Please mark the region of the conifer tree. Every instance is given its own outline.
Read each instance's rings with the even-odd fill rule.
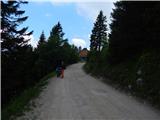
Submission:
[[[21,16],[26,12],[23,10],[19,9],[21,4],[25,4],[28,2],[22,1],[13,1],[7,0],[9,1],[1,1],[1,42],[2,62],[2,105],[4,102],[8,102],[10,98],[14,95],[18,93],[18,89],[20,89],[20,84],[23,89],[24,82],[25,83],[28,76],[29,71],[28,67],[30,67],[30,63],[28,62],[29,56],[26,56],[32,54],[32,47],[27,44],[28,40],[24,39],[24,36],[32,35],[33,31],[29,32],[27,32],[28,27],[24,27],[20,29],[19,30],[19,25],[23,23],[29,17],[25,16]]]
[[[101,10],[97,18],[95,23],[94,24],[94,25],[91,36],[90,40],[91,44],[90,43],[91,50],[101,51],[101,49],[107,41],[107,27],[106,20],[106,16],[104,16],[102,11]]]
[[[46,38],[43,30],[42,32],[39,39],[37,47],[39,47],[41,45],[46,43]]]
[[[63,36],[64,36],[63,30],[61,25],[59,21],[52,29],[50,33],[50,35],[48,41],[48,42],[53,41],[51,42],[57,46],[59,46],[66,40],[63,40]]]
[[[12,47],[12,52],[13,50],[13,49],[19,46],[25,46],[28,41],[29,40],[25,40],[24,37],[25,36],[31,35],[34,32],[32,31],[28,33],[26,32],[28,28],[29,27],[24,27],[18,30],[18,28],[17,27],[24,22],[28,18],[27,16],[23,17],[19,17],[23,15],[25,11],[21,10],[19,10],[20,4],[25,4],[28,2],[20,1],[9,1],[5,2],[1,1],[1,27],[2,33],[1,31],[2,45],[2,51],[10,51]]]

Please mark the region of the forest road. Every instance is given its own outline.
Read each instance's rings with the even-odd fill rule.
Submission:
[[[33,111],[25,112],[25,114],[16,120],[160,120],[160,111],[157,110],[146,104],[139,102],[132,97],[120,92],[116,90],[110,86],[105,84],[96,78],[86,74],[82,69],[83,63],[79,63],[69,66],[65,71],[65,75],[63,79],[54,77],[49,80],[49,83],[37,99],[34,100],[36,107],[33,107]]]

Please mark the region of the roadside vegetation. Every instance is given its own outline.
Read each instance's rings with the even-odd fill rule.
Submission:
[[[39,90],[39,86],[44,83],[42,78],[55,70],[58,62],[62,60],[66,66],[70,64],[76,63],[79,59],[78,48],[68,43],[68,39],[64,38],[64,34],[63,29],[60,22],[55,23],[52,28],[50,34],[48,38],[45,37],[45,31],[42,30],[42,34],[40,36],[38,44],[36,48],[34,48],[28,43],[31,39],[25,39],[29,36],[33,34],[33,31],[27,32],[28,27],[22,27],[21,25],[27,20],[28,16],[24,16],[25,11],[20,9],[22,5],[29,3],[25,1],[21,1],[1,1],[1,59],[1,69],[2,73],[1,74],[2,82],[1,91],[2,89],[1,100],[2,110],[4,114],[2,114],[2,119],[13,114],[22,109],[24,105],[28,102],[30,98],[37,95]]]
[[[114,2],[115,8],[111,14],[111,19],[112,21],[109,27],[110,27],[111,31],[109,34],[110,35],[104,34],[104,30],[107,34],[105,15],[104,17],[101,10],[97,18],[93,28],[92,33],[90,40],[91,42],[90,47],[91,49],[88,56],[87,62],[84,67],[87,72],[97,76],[101,76],[104,77],[106,82],[114,85],[134,95],[144,99],[144,100],[148,101],[157,107],[160,107],[160,54],[159,43],[160,35],[158,31],[160,31],[160,2],[143,2],[123,1],[119,1],[115,3]]]
[[[1,116],[2,116],[1,119],[3,120],[16,119],[16,117],[23,114],[24,112],[25,111],[30,110],[32,106],[34,106],[33,100],[38,97],[41,92],[45,87],[48,83],[49,82],[49,78],[53,77],[54,75],[55,77],[55,72],[53,72],[47,75],[38,82],[35,86],[28,88],[25,89],[20,95],[13,98],[2,111]]]

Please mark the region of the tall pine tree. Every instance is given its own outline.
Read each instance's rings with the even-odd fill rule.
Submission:
[[[48,39],[48,42],[52,41],[52,44],[55,44],[57,47],[61,45],[65,40],[63,38],[64,35],[62,27],[59,21],[52,29],[50,33],[50,35]]]
[[[31,46],[27,44],[28,40],[25,40],[23,36],[30,35],[34,32],[32,31],[27,33],[27,31],[28,27],[24,27],[20,29],[18,29],[19,25],[23,23],[28,17],[27,16],[23,17],[22,15],[23,15],[25,11],[19,9],[21,4],[25,4],[28,2],[22,1],[1,1],[1,43],[2,61],[2,105],[4,102],[8,102],[11,97],[18,92],[19,86],[24,87],[23,85],[24,85],[27,76],[26,75],[28,68],[31,65],[26,62],[27,61],[29,57],[26,56],[32,53],[32,48]]]
[[[26,32],[28,28],[29,27],[24,27],[18,30],[19,29],[17,27],[21,24],[28,18],[27,16],[23,17],[19,17],[23,15],[25,11],[21,10],[19,10],[20,4],[25,4],[28,2],[20,1],[9,1],[5,2],[1,1],[1,27],[2,33],[1,31],[2,48],[2,52],[7,51],[12,51],[17,48],[16,47],[20,46],[24,46],[29,41],[24,39],[24,36],[29,35],[30,35],[34,32],[32,31],[28,33]]]
[[[46,38],[43,30],[42,32],[39,39],[37,47],[38,47],[46,43]]]
[[[94,25],[91,36],[90,41],[91,43],[90,44],[91,50],[101,51],[101,49],[104,45],[105,44],[107,43],[107,27],[106,20],[106,16],[104,16],[102,11],[101,10],[97,18],[95,23],[94,24]]]

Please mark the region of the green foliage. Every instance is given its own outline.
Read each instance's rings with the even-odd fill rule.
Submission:
[[[36,48],[36,52],[38,57],[35,65],[35,69],[36,71],[38,67],[37,76],[37,77],[41,77],[47,73],[51,72],[52,71],[56,68],[57,64],[57,62],[61,60],[64,61],[65,65],[68,65],[77,62],[79,58],[78,56],[78,52],[76,50],[75,52],[75,47],[71,46],[67,41],[69,40],[63,38],[64,33],[63,32],[60,22],[58,22],[52,29],[49,36],[48,41],[40,45]]]
[[[93,72],[98,66],[97,62],[98,63],[104,62],[103,60],[102,62],[102,57],[101,58],[102,53],[106,50],[104,49],[107,49],[107,29],[106,20],[106,16],[104,16],[102,11],[100,11],[99,15],[98,15],[95,23],[94,24],[94,25],[91,36],[90,41],[90,49],[91,49],[88,55],[88,57],[87,61]],[[105,56],[105,55],[103,56],[104,58]]]
[[[18,30],[19,25],[23,23],[28,17],[21,17],[21,15],[23,15],[25,11],[19,10],[20,5],[23,4],[28,3],[24,1],[4,1],[6,2],[1,1],[2,11],[1,9],[2,33],[1,31],[2,39],[2,50],[1,48],[2,54],[2,109],[4,109],[10,101],[12,101],[13,97],[18,96],[27,88],[29,87],[33,87],[36,83],[38,83],[41,78],[49,73],[54,71],[57,65],[57,61],[62,60],[63,60],[66,65],[68,65],[77,62],[79,59],[78,52],[75,50],[78,49],[68,44],[67,39],[62,38],[64,35],[60,22],[53,27],[49,37],[47,41],[45,37],[44,30],[40,36],[40,40],[39,40],[37,48],[33,49],[31,45],[27,44],[29,40],[24,39],[24,36],[33,34],[32,33],[32,31],[28,33],[26,32],[28,28],[27,27],[21,28],[23,29]]]
[[[139,91],[146,98],[154,103],[158,103],[160,107],[160,103],[157,101],[160,101],[160,88],[159,90],[160,82],[159,80],[160,76],[160,57],[159,52],[160,50],[156,50],[158,49],[154,50],[150,50],[148,53],[148,51],[144,52],[144,53],[139,59],[138,65],[137,65],[140,70],[142,71],[142,74],[138,76],[142,79],[142,85],[140,85],[144,88],[142,89],[140,88],[142,87],[136,86]]]
[[[52,29],[50,33],[50,35],[48,39],[48,42],[52,41],[52,43],[56,45],[57,47],[61,45],[64,41],[63,37],[64,35],[62,27],[59,21]],[[55,43],[53,43],[53,42],[54,42]]]
[[[107,34],[106,30],[107,31],[106,16],[104,16],[102,11],[101,10],[97,18],[95,23],[94,24],[94,25],[91,36],[90,40],[91,44],[90,43],[91,50],[93,50],[100,51],[101,49],[104,45],[105,44],[107,43]]]
[[[87,63],[84,68],[87,72],[97,76],[101,76],[105,78],[106,78],[104,82],[106,82],[126,91],[134,95],[142,98],[149,101],[154,105],[157,107],[160,107],[160,88],[159,90],[160,82],[159,80],[160,76],[160,59],[159,50],[155,49],[157,50],[148,50],[144,52],[140,55],[135,56],[130,59],[127,60],[117,64],[111,64],[108,62],[102,62],[91,64],[93,63],[87,62]]]
[[[43,30],[40,36],[39,41],[37,47],[41,46],[41,45],[46,43],[46,38],[44,32]]]
[[[1,27],[2,33],[1,31],[2,49],[3,53],[5,51],[12,52],[17,49],[16,48],[20,46],[21,47],[25,45],[28,41],[29,40],[24,40],[23,36],[28,35],[30,35],[34,32],[32,31],[28,33],[26,32],[28,28],[29,27],[24,27],[19,30],[17,28],[20,24],[24,22],[28,17],[27,16],[23,17],[20,17],[26,12],[22,10],[19,10],[20,5],[22,4],[26,4],[28,2],[16,1],[5,1],[7,2],[1,1]],[[7,53],[8,52],[4,53],[7,54]]]
[[[108,79],[104,80],[111,84],[113,84],[135,95],[150,101],[152,103],[160,107],[160,87],[159,89],[160,83],[159,79],[160,77],[160,58],[159,51],[160,53],[159,45],[159,41],[160,35],[158,31],[160,31],[160,2],[141,2],[123,1],[119,1],[115,3],[115,8],[112,14],[111,13],[112,21],[110,25],[111,31],[109,38],[109,45],[106,45],[100,52],[91,49],[90,53],[89,53],[87,62],[84,67],[86,71],[93,74],[97,76],[102,76]],[[94,27],[92,32],[96,33]],[[152,19],[156,17],[158,19]],[[94,38],[93,36],[90,37]],[[92,48],[92,41],[91,46]]]
[[[28,83],[27,79],[31,77],[30,75],[31,71],[30,68],[33,64],[34,59],[31,59],[33,55],[32,47],[26,43],[29,41],[24,39],[24,36],[29,35],[30,35],[34,32],[32,31],[28,33],[27,32],[28,27],[23,27],[20,29],[18,29],[19,25],[25,21],[28,17],[22,15],[26,12],[24,11],[19,9],[19,8],[21,4],[25,4],[28,2],[16,1],[1,1],[1,28],[2,32],[1,33],[1,43],[2,71],[2,108],[5,103],[9,101],[10,98],[16,94],[20,94],[19,93],[20,90],[28,85]]]
[[[143,49],[150,48],[157,48],[158,46],[160,35],[158,31],[160,30],[160,16],[159,18],[160,12],[160,8],[159,10],[160,3],[151,1],[146,2],[142,1],[141,2],[125,1],[119,1],[115,3],[115,9],[114,9],[112,14],[111,15],[112,19],[112,23],[110,25],[111,30],[111,34],[109,36],[109,50],[111,54],[110,58],[113,63],[122,61],[127,58],[135,55],[143,51]],[[152,19],[155,18],[157,19]]]
[[[44,77],[34,86],[27,89],[22,93],[21,94],[20,96],[16,97],[11,101],[10,102],[5,108],[6,109],[2,109],[2,120],[9,120],[11,116],[15,118],[16,116],[21,115],[24,111],[25,110],[29,110],[30,108],[30,106],[29,101],[37,97],[48,82],[48,79],[54,76],[55,74],[55,72],[53,72],[49,74]]]

